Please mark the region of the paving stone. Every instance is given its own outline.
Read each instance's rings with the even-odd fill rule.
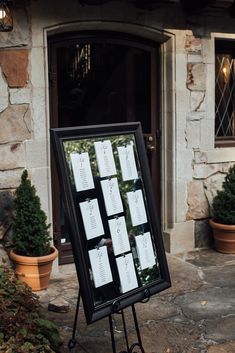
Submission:
[[[235,342],[235,329],[234,331],[235,323],[235,315],[233,316],[221,317],[221,318],[208,321],[205,322],[206,329],[206,333],[205,338],[217,342],[231,341],[234,340]]]
[[[194,290],[198,288],[202,285],[202,281],[199,275],[197,267],[193,266],[179,258],[174,256],[169,256],[168,259],[168,263],[170,275],[172,283],[172,287],[165,291],[161,293],[160,294],[160,295],[164,295],[172,293],[176,294],[181,293],[186,291],[190,291]],[[187,277],[187,281],[185,280]]]
[[[158,322],[156,323],[150,323],[145,325],[141,327],[141,334],[144,348],[146,353],[161,353],[165,352],[174,353],[186,353],[190,349],[194,347],[201,334],[201,330],[188,323],[188,324],[177,323],[167,322]],[[134,342],[137,340],[134,333],[130,335],[130,342]]]
[[[210,346],[207,352],[208,353],[234,353],[235,351],[235,342],[231,342],[231,343],[222,344],[220,345],[216,345]]]
[[[70,307],[69,303],[65,300],[63,298],[59,297],[60,298],[55,298],[54,300],[50,301],[50,303],[48,305],[48,310],[60,313],[64,313],[69,312],[70,308]]]
[[[231,278],[235,278],[235,268],[234,264],[229,266],[223,267],[219,267],[217,266],[208,268],[203,270],[203,279],[206,284],[212,286],[219,287],[223,287],[225,286],[231,288],[235,288],[235,280],[231,280]]]
[[[186,263],[190,263],[199,268],[207,268],[213,266],[221,267],[222,266],[224,268],[229,265],[235,264],[235,255],[233,254],[223,254],[216,251],[212,249],[207,249],[209,250],[204,250],[188,253],[184,259],[188,262]]]
[[[206,290],[201,290],[180,295],[175,299],[175,304],[179,305],[182,310],[184,315],[188,318],[192,320],[197,321],[208,319],[215,319],[220,318],[226,315],[235,315],[235,288],[218,288],[214,287]]]

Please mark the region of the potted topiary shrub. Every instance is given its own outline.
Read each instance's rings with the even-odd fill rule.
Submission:
[[[39,198],[36,194],[36,190],[29,179],[27,170],[24,170],[21,177],[21,182],[16,191],[16,196],[14,202],[13,229],[12,242],[13,249],[10,251],[9,255],[15,266],[15,271],[19,279],[26,283],[35,291],[41,290],[48,287],[53,261],[58,255],[57,249],[53,246],[51,246],[50,240],[49,229],[50,225],[47,224],[47,218],[45,213],[41,208],[41,203]]]
[[[213,229],[213,233],[215,242],[215,247],[217,251],[224,253],[235,253],[235,165],[229,169],[222,186],[222,190],[218,191],[212,202],[212,208],[213,218],[208,221]]]

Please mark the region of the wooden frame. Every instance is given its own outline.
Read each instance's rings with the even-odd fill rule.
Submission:
[[[152,295],[170,287],[170,278],[156,209],[149,168],[140,123],[127,123],[123,124],[114,124],[68,128],[59,128],[51,129],[51,135],[56,158],[67,218],[71,229],[70,236],[79,283],[87,322],[89,324],[110,314],[137,302],[148,299]],[[137,286],[127,291],[116,291],[117,294],[109,294],[109,289],[116,287],[121,288],[120,270],[115,272],[110,259],[110,266],[113,276],[113,282],[97,288],[94,284],[94,279],[88,254],[91,250],[99,247],[95,246],[87,236],[83,216],[81,212],[81,203],[95,196],[100,204],[105,203],[104,194],[98,192],[98,186],[94,186],[93,190],[77,191],[74,180],[74,170],[71,163],[71,154],[87,152],[91,160],[92,177],[97,179],[99,184],[108,178],[101,176],[94,148],[94,142],[108,140],[111,144],[117,172],[116,178],[124,208],[124,218],[127,225],[128,239],[130,246],[128,254],[133,260],[136,276]],[[120,146],[128,145],[133,146],[138,176],[135,180],[124,181],[120,166],[117,150]],[[144,225],[134,226],[130,216],[131,210],[126,197],[128,192],[133,192],[134,188],[139,189],[143,196],[144,206],[146,213],[146,220]],[[141,268],[136,242],[136,236],[140,234],[146,234],[147,231],[151,239],[150,249],[154,254],[154,265],[149,268]],[[107,208],[106,213],[101,211],[101,216],[104,227],[104,236],[110,238],[109,230],[106,226],[110,220],[121,215],[108,216]],[[117,258],[127,254],[115,254],[111,253],[110,258],[117,262]]]

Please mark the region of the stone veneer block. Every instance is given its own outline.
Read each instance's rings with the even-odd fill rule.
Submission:
[[[43,168],[44,166],[48,164],[48,156],[47,149],[48,147],[45,141],[46,140],[43,140],[37,141],[29,140],[25,142],[26,155],[27,161],[27,168]]]
[[[185,44],[185,48],[187,52],[192,53],[200,53],[202,49],[202,42],[201,38],[196,38],[192,35],[186,35]]]
[[[33,185],[35,186],[37,194],[40,198],[41,204],[43,209],[47,215],[50,215],[49,210],[50,205],[49,204],[49,199],[51,196],[50,192],[49,175],[49,167],[39,168],[41,167],[37,168],[32,168],[32,176],[31,180]],[[48,223],[51,223],[51,219],[48,219]]]
[[[197,121],[201,120],[205,118],[205,113],[197,111],[193,111],[195,112],[191,112],[187,114],[187,120],[190,121]]]
[[[178,223],[174,225],[174,227],[170,232],[170,252],[173,254],[188,252],[193,250],[194,248],[194,221],[188,221],[186,222]]]
[[[37,141],[45,140],[46,137],[47,139],[48,133],[48,127],[46,111],[46,105],[45,88],[35,88],[34,86],[33,90],[33,94],[31,108],[32,110],[33,122],[34,140]]]
[[[222,189],[222,185],[226,174],[219,172],[206,179],[203,183],[207,199],[210,206],[211,207],[213,200],[217,193],[217,191]]]
[[[197,220],[199,221],[195,221],[195,248],[205,248],[212,247],[213,243],[213,239],[212,230],[208,223],[208,220]]]
[[[216,164],[196,164],[194,165],[193,178],[196,179],[205,179],[218,172],[219,170],[220,172],[220,165]]]
[[[235,162],[235,148],[228,148],[224,147],[226,148],[216,148],[208,150],[207,153],[208,163],[216,163]]]
[[[0,145],[0,170],[9,170],[19,168],[24,168],[26,164],[25,151],[24,147],[22,144],[16,143],[18,144],[8,145]]]
[[[31,138],[31,125],[30,120],[31,116],[29,106],[26,104],[22,104],[20,105],[13,105],[8,107],[5,111],[0,114],[0,143],[4,143],[15,142],[23,141]]]
[[[0,112],[1,112],[6,109],[9,103],[8,100],[8,86],[4,78],[3,77],[1,67],[0,70],[0,98],[1,96],[0,103]]]
[[[214,127],[214,120],[210,119],[207,118],[207,114],[206,113],[206,118],[201,120],[200,132],[201,138],[201,146],[200,144],[201,149],[208,150],[214,148],[215,140],[214,134],[211,133],[214,132],[215,125]]]
[[[204,112],[205,110],[205,92],[196,91],[192,91],[190,97],[190,107],[191,111],[200,112]]]
[[[200,120],[193,120],[187,122],[186,133],[187,147],[188,149],[195,148],[199,148],[201,140],[200,135]]]
[[[205,218],[209,217],[209,205],[206,197],[205,192],[202,181],[192,181],[188,183],[188,196],[187,200],[188,206],[188,210],[186,215],[186,219],[188,220],[193,219],[198,219]]]
[[[31,101],[31,90],[28,88],[13,88],[9,90],[10,96],[10,103],[13,104],[29,104]]]
[[[28,81],[28,50],[26,49],[15,49],[11,50],[1,50],[0,53],[0,65],[8,83],[9,87],[25,87]]]
[[[206,81],[205,79],[206,75],[205,64],[201,63],[195,63],[197,64],[192,63],[188,63],[187,66],[187,88],[192,91],[204,91],[206,88]]]
[[[194,162],[197,163],[206,163],[208,162],[207,153],[203,151],[197,150],[199,151],[195,150],[194,151]]]
[[[0,189],[10,189],[17,188],[20,183],[21,176],[22,172],[22,169],[13,169],[15,170],[0,171]]]

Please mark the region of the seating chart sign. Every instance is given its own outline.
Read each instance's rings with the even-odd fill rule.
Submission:
[[[132,225],[135,226],[143,224],[147,222],[147,217],[144,203],[142,191],[141,190],[137,190],[135,191],[127,192],[127,197],[130,209],[131,218],[132,222]]]
[[[147,268],[149,268],[155,265],[156,261],[155,259],[153,247],[150,233],[148,232],[141,235],[135,237],[135,238],[137,249],[138,256],[140,263],[141,269],[143,270]]]
[[[104,231],[101,217],[99,209],[98,200],[96,199],[92,199],[94,200],[88,200],[80,203],[79,205],[81,210],[84,227],[85,229],[86,237],[88,240],[99,236],[104,234]]]
[[[122,177],[124,181],[136,179],[138,178],[138,174],[136,165],[135,160],[133,147],[132,145],[128,145],[126,146],[122,146],[118,147],[118,151],[121,169],[122,175]]]
[[[70,157],[71,159],[72,166],[74,177],[75,184],[77,192],[87,190],[94,188],[94,184],[90,163],[89,156],[87,152],[85,152],[80,154],[76,153],[71,153]]]
[[[108,254],[106,246],[102,246],[102,247],[88,251],[89,255],[94,281],[94,284],[95,288],[101,287],[102,286],[113,281],[111,270],[108,258]]]
[[[131,250],[130,248],[130,244],[127,231],[125,220],[126,219],[122,216],[123,217],[119,217],[112,219],[108,220],[109,224],[112,241],[113,249],[115,255],[123,254]]]
[[[137,277],[136,276],[134,264],[132,254],[129,253],[129,254],[116,258],[117,265],[120,278],[121,286],[121,292],[124,293],[138,287]]]
[[[103,177],[114,175],[116,174],[116,168],[114,160],[112,148],[110,140],[104,140],[106,141],[102,141],[94,142],[94,144],[97,160],[100,176]]]
[[[153,193],[151,177],[140,123],[126,123],[69,128],[51,129],[51,133],[63,198],[64,209],[70,232],[69,234],[75,262],[86,318],[88,324],[111,314],[137,302],[142,301],[170,286],[170,279],[156,207],[155,198],[159,196]]]
[[[109,216],[123,212],[123,206],[119,190],[117,178],[110,178],[112,179],[102,180],[101,182],[101,186],[103,193],[107,215]]]

